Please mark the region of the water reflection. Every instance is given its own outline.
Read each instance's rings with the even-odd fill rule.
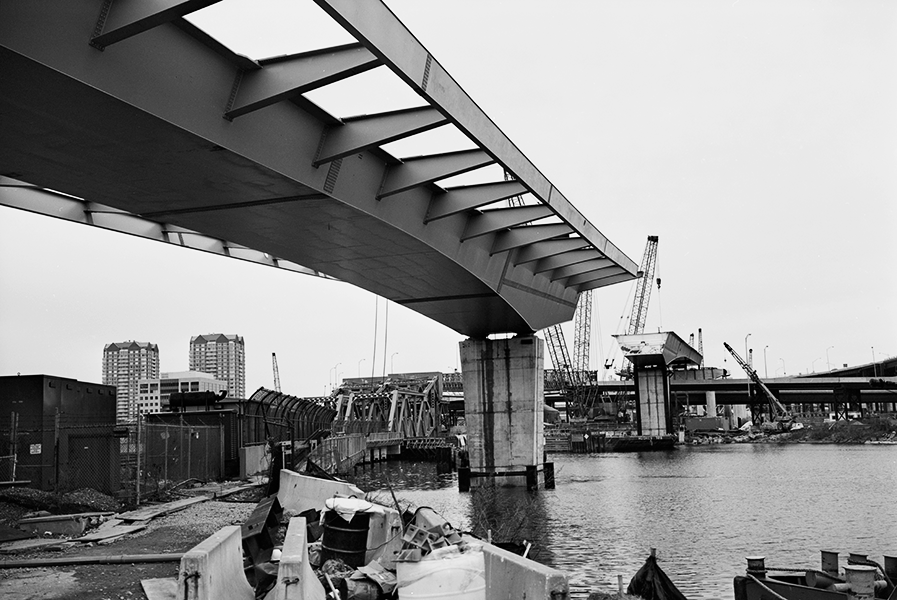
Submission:
[[[897,490],[897,448],[890,446],[761,445],[698,446],[662,452],[590,455],[554,455],[557,489],[530,493],[520,489],[501,489],[459,493],[455,474],[438,474],[433,463],[391,462],[359,469],[351,479],[362,489],[387,491],[391,485],[398,497],[417,506],[430,506],[459,528],[470,531],[483,522],[499,536],[508,535],[532,542],[531,558],[566,571],[573,585],[606,591],[615,591],[618,574],[628,582],[654,546],[661,565],[688,598],[732,598],[732,576],[743,573],[746,555],[767,555],[767,565],[819,568],[819,549],[867,553],[874,557],[897,551],[897,510],[892,500]]]

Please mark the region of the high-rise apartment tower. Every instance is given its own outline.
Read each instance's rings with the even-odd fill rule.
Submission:
[[[244,340],[240,335],[217,334],[207,334],[192,337],[190,342],[189,361],[189,370],[212,374],[217,379],[227,383],[228,398],[245,398],[245,359]]]
[[[156,344],[144,342],[127,341],[125,342],[108,344],[104,347],[102,369],[102,384],[116,386],[116,421],[121,422],[134,421],[138,415],[139,380],[159,378],[159,350]]]

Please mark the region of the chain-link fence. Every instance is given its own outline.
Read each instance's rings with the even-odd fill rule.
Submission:
[[[44,419],[40,424],[19,422],[15,419],[0,421],[0,482],[20,482],[24,485],[60,494],[80,489],[88,488],[132,502],[138,502],[190,479],[206,481],[219,480],[224,477],[224,425],[206,426],[187,424],[147,424],[142,422],[130,424],[93,423],[58,415],[54,418]]]

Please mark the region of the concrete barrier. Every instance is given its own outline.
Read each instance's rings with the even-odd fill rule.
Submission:
[[[403,545],[402,535],[403,527],[400,513],[395,509],[374,504],[370,512],[371,514],[367,542],[367,551],[365,557],[365,564],[379,558],[382,565],[386,566],[392,564],[396,554],[402,549]]]
[[[281,506],[285,511],[296,514],[312,508],[317,509],[323,509],[325,500],[338,495],[346,497],[355,496],[359,498],[364,498],[364,492],[355,486],[346,482],[327,480],[303,475],[283,468],[280,472],[279,490],[277,496]]]
[[[567,575],[563,572],[540,564],[490,544],[483,544],[485,568],[486,596],[489,600],[516,600],[522,598],[529,600],[550,600],[557,597],[566,598],[570,592]]]
[[[308,557],[308,551],[306,533],[306,521],[304,517],[294,517],[290,519],[281,554],[276,586],[266,595],[265,600],[326,600],[326,591],[313,572]]]
[[[229,526],[223,528],[184,554],[181,560],[177,584],[177,599],[182,600],[254,600],[256,594],[244,576],[240,526]]]
[[[245,479],[260,474],[266,474],[268,471],[271,457],[269,453],[267,444],[260,444],[256,445],[241,447],[239,450],[239,458],[240,478]]]

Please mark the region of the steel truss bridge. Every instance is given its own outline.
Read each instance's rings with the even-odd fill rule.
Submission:
[[[636,277],[638,266],[598,231],[505,135],[380,0],[313,0],[354,41],[275,58],[252,58],[233,52],[190,20],[217,0],[33,0],[0,4],[0,204],[236,258],[346,281],[410,308],[473,339],[502,332],[527,334],[572,319],[579,293]],[[419,99],[415,105],[364,115],[333,114],[307,98],[306,94],[377,68],[385,69]],[[395,156],[383,147],[439,127],[451,128],[466,141],[458,147]],[[468,173],[477,180],[464,186],[441,183]],[[507,206],[507,198],[522,197],[521,205]],[[373,88],[359,97],[376,97],[381,91]]]

